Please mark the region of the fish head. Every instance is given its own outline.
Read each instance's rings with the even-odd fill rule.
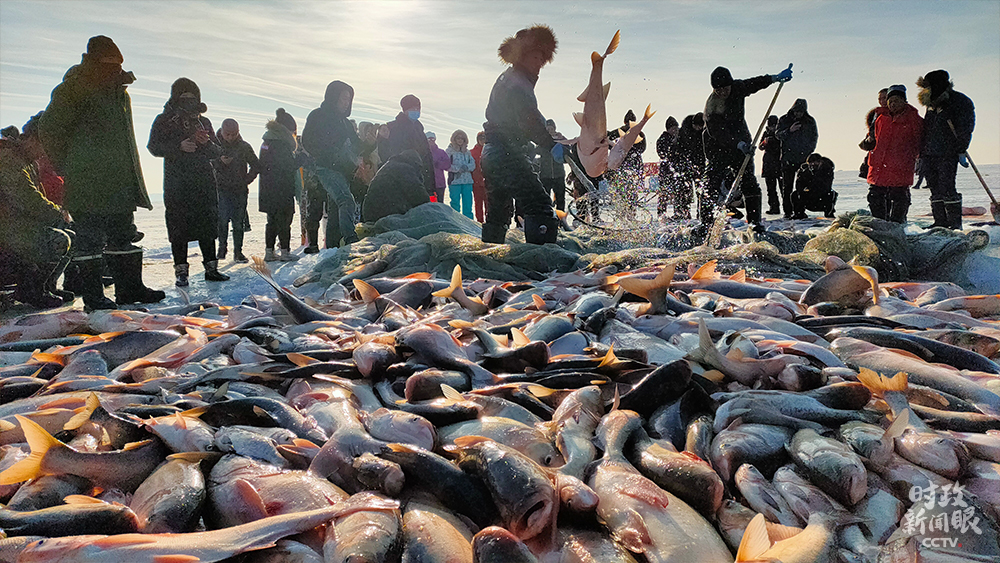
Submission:
[[[472,543],[473,559],[478,562],[485,563],[536,563],[537,560],[525,544],[515,535],[502,527],[492,526],[483,529],[474,536]]]
[[[375,438],[389,442],[395,442],[415,445],[428,450],[433,449],[436,439],[436,432],[433,425],[425,417],[401,411],[386,410],[380,413],[376,411],[368,420],[368,431]]]
[[[897,439],[897,449],[903,457],[920,466],[931,470],[949,479],[956,479],[961,475],[969,461],[970,455],[965,445],[953,437],[936,432],[921,432],[909,430]]]

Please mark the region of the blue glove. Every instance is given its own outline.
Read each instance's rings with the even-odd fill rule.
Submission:
[[[964,168],[968,168],[970,166],[969,165],[966,153],[963,153],[959,154],[959,159],[958,161],[960,165]]]
[[[741,151],[745,155],[751,155],[754,151],[754,147],[748,143],[744,141],[740,141],[737,146],[737,149]]]
[[[561,143],[556,143],[552,148],[550,152],[555,162],[562,164],[564,163],[564,147]]]
[[[774,81],[783,83],[792,80],[792,65],[790,64],[786,69],[775,75],[772,75],[772,80]]]

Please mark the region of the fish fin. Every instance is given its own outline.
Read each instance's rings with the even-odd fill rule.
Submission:
[[[153,442],[153,438],[140,441],[132,442],[128,443],[123,446],[122,451],[129,451],[139,449]]]
[[[57,363],[64,366],[66,365],[66,357],[62,355],[58,354],[38,352],[33,352],[29,360],[30,363]]]
[[[307,439],[301,438],[295,438],[292,440],[292,444],[297,447],[311,449],[319,449],[319,446]]]
[[[352,281],[360,295],[364,303],[368,304],[373,302],[380,294],[375,288],[366,282],[360,279],[356,279]]]
[[[489,438],[475,435],[458,436],[453,442],[455,446],[462,448],[469,447],[481,443],[493,441]]]
[[[864,266],[852,265],[852,269],[864,278],[871,285],[873,293],[873,304],[879,305],[880,295],[878,276],[877,272],[872,268]]]
[[[236,479],[234,484],[237,494],[243,502],[245,509],[254,513],[254,520],[261,518],[266,518],[268,515],[267,510],[256,488],[248,481],[244,479]]]
[[[710,260],[696,270],[691,276],[691,280],[713,280],[719,278],[716,270],[717,260]]]
[[[770,540],[763,515],[758,513],[750,522],[745,530],[736,555],[735,562],[738,563],[756,560],[771,547]]]
[[[416,272],[402,277],[405,279],[415,279],[424,280],[432,278],[432,274],[428,272]]]
[[[87,403],[70,419],[63,426],[63,430],[75,430],[85,424],[90,418],[101,404],[101,400],[96,393],[91,393],[87,398]]]
[[[416,447],[411,445],[400,443],[389,443],[386,447],[393,452],[400,453],[414,453],[418,451]]]
[[[0,432],[4,432],[15,429],[19,426],[9,421],[5,420],[0,420]]]
[[[449,287],[433,292],[431,295],[435,297],[447,298],[452,297],[455,290],[462,287],[462,274],[460,265],[456,264],[453,270],[452,276]]]
[[[591,55],[591,60],[592,64],[595,64],[603,60],[603,56],[599,53],[597,51],[593,51]]]
[[[303,354],[293,352],[286,354],[286,358],[292,363],[298,367],[303,367],[319,363],[321,363],[319,360]]]
[[[171,460],[181,460],[189,462],[199,462],[203,460],[212,459],[219,456],[221,452],[198,451],[194,452],[182,452],[169,455],[166,459]]]
[[[613,364],[620,361],[615,355],[613,349],[613,344],[608,347],[610,348],[598,366],[598,368],[605,367]]]
[[[187,422],[184,416],[179,412],[175,412],[173,417],[176,422],[176,426],[183,430],[187,430]]]
[[[453,328],[460,329],[467,329],[472,328],[475,326],[473,322],[457,319],[448,322],[449,326]]]
[[[610,92],[611,86],[611,82],[609,81],[603,85],[602,95],[604,100],[607,100],[608,97]]]
[[[604,56],[610,55],[612,53],[618,48],[620,41],[620,30],[617,30],[605,52]]]
[[[198,418],[207,412],[209,407],[207,406],[200,406],[202,407],[197,407],[183,411],[177,414],[187,418]]]
[[[704,372],[701,376],[706,379],[713,382],[718,384],[723,382],[726,376],[719,370],[715,369],[711,369]]]
[[[767,533],[771,541],[774,542],[785,540],[795,536],[802,532],[803,528],[793,526],[789,526],[770,522],[765,522]]]
[[[86,404],[86,400],[76,397],[66,397],[64,398],[56,399],[45,403],[37,407],[38,410],[53,408],[61,408],[74,409]]]
[[[451,400],[456,401],[464,401],[465,399],[461,393],[451,386],[447,384],[442,383],[440,386],[444,397]]]
[[[652,542],[649,532],[641,515],[633,509],[629,508],[627,511],[628,524],[614,533],[615,538],[627,549],[636,553],[643,553]]]
[[[102,549],[113,548],[128,545],[156,543],[157,540],[150,535],[137,533],[121,534],[107,536],[96,540],[89,544]]]
[[[617,280],[619,287],[631,293],[648,299],[649,295],[655,290],[660,289],[668,289],[672,283],[676,267],[674,264],[668,264],[662,268],[658,275],[654,279],[650,280],[634,277],[629,277],[621,278]]]
[[[166,555],[157,555],[153,557],[153,563],[196,563],[202,560],[199,557],[191,555],[181,554],[168,554]]]
[[[29,445],[31,452],[28,457],[24,458],[0,473],[0,484],[13,484],[22,482],[42,474],[41,464],[48,451],[55,447],[67,447],[35,422],[21,415],[15,415],[22,429],[26,441]]]
[[[655,116],[656,111],[651,111],[651,104],[649,104],[645,110],[643,119],[644,121],[648,121],[654,114]]]
[[[84,505],[105,504],[109,504],[104,501],[91,496],[77,494],[69,495],[63,498],[63,503],[71,505]]]
[[[555,390],[549,388],[541,385],[535,384],[528,384],[525,388],[530,394],[536,397],[540,398],[549,396],[555,393]]]
[[[730,281],[734,281],[740,283],[745,283],[747,282],[745,269],[742,269],[737,272],[728,278]]]
[[[519,329],[514,326],[511,330],[511,334],[514,347],[519,348],[524,346],[530,343],[532,341]]]
[[[616,384],[612,407],[610,411],[617,411],[620,406],[620,401],[621,399],[618,387]],[[595,382],[591,382],[592,385]]]
[[[882,439],[885,443],[892,444],[892,440],[902,435],[905,430],[909,425],[909,409],[905,409],[897,415],[895,419],[885,432]]]
[[[905,372],[899,372],[890,378],[885,377],[867,368],[860,368],[858,378],[859,381],[875,395],[881,397],[887,391],[905,392],[908,386],[907,375]]]
[[[545,311],[546,309],[545,303],[543,299],[537,294],[532,294],[532,300],[536,310],[541,311]]]
[[[583,127],[585,122],[585,117],[584,113],[580,112],[574,112],[572,115],[577,124],[581,127]],[[580,101],[585,101],[581,99]]]
[[[227,381],[217,389],[217,391],[213,394],[210,402],[216,402],[221,400],[228,394],[229,386],[229,382]]]

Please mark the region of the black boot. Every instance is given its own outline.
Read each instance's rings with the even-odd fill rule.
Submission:
[[[753,230],[757,232],[763,232],[765,228],[762,223],[761,211],[762,199],[761,195],[744,195],[744,199],[746,207],[746,214],[748,222],[752,225]]]
[[[957,201],[950,201],[944,202],[944,207],[947,223],[947,227],[954,230],[962,230],[962,200],[960,195]]]
[[[85,310],[117,309],[115,302],[107,298],[104,294],[104,288],[102,280],[104,268],[104,261],[101,256],[96,256],[73,260],[78,267],[78,273]]]
[[[249,261],[247,257],[242,253],[242,249],[244,240],[244,232],[233,230],[233,261],[241,263],[245,263]]]
[[[143,250],[137,246],[126,250],[105,252],[105,259],[111,271],[115,281],[115,290],[116,302],[120,305],[138,303],[156,303],[165,298],[165,292],[145,287],[142,277],[142,262]]]
[[[316,226],[309,226],[306,228],[308,243],[307,247],[302,251],[306,254],[315,254],[319,252],[319,245],[318,232],[319,228],[317,224]]]
[[[828,206],[823,215],[827,218],[834,218],[836,213],[835,208],[838,197],[839,194],[835,191],[833,191],[830,197],[830,201]]]
[[[867,198],[871,215],[876,218],[884,220],[888,220],[889,207],[887,197],[887,189],[879,186],[870,186]]]
[[[938,200],[931,200],[931,208],[934,221],[930,226],[926,227],[928,229],[939,227],[949,227],[949,223],[944,201]]]
[[[481,240],[486,243],[505,244],[505,240],[507,229],[508,228],[488,223],[484,223],[482,226],[482,233]]]
[[[19,271],[19,279],[12,297],[17,301],[42,309],[47,309],[62,306],[64,301],[46,290],[46,280],[51,269],[48,265],[26,264]]]
[[[558,219],[553,215],[529,215],[524,218],[524,225],[525,241],[530,244],[543,244],[556,242],[558,230]]]
[[[890,190],[888,198],[889,207],[888,216],[888,220],[902,224],[906,222],[908,210],[911,203],[909,190],[904,188]]]
[[[58,297],[66,304],[74,302],[76,295],[72,292],[56,288],[58,279],[64,272],[70,262],[70,257],[67,255],[62,257],[59,261],[48,265],[47,269],[50,273],[45,281],[45,290]]]
[[[203,262],[205,269],[204,277],[206,281],[214,281],[218,282],[231,280],[229,276],[220,272],[218,269],[218,260],[212,260]]]

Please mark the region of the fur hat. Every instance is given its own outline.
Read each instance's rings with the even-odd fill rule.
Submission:
[[[720,88],[731,85],[734,81],[731,72],[726,67],[719,66],[711,72],[711,84],[713,88]]]
[[[293,117],[284,110],[284,108],[277,108],[275,120],[293,133],[297,131],[297,126]]]
[[[123,56],[119,49],[110,37],[99,35],[89,38],[87,46],[87,51],[84,55],[85,59],[95,62],[100,62],[114,64],[114,63],[121,64],[124,62]]]
[[[506,64],[515,64],[525,55],[532,51],[538,50],[542,52],[544,57],[544,64],[550,63],[557,48],[557,41],[551,28],[545,25],[537,25],[519,30],[514,36],[508,37],[503,41],[498,50],[498,56]]]
[[[949,90],[952,86],[948,72],[940,69],[928,73],[918,78],[916,84],[921,89],[918,93],[918,99],[923,106],[930,106],[939,101],[943,93]]]

